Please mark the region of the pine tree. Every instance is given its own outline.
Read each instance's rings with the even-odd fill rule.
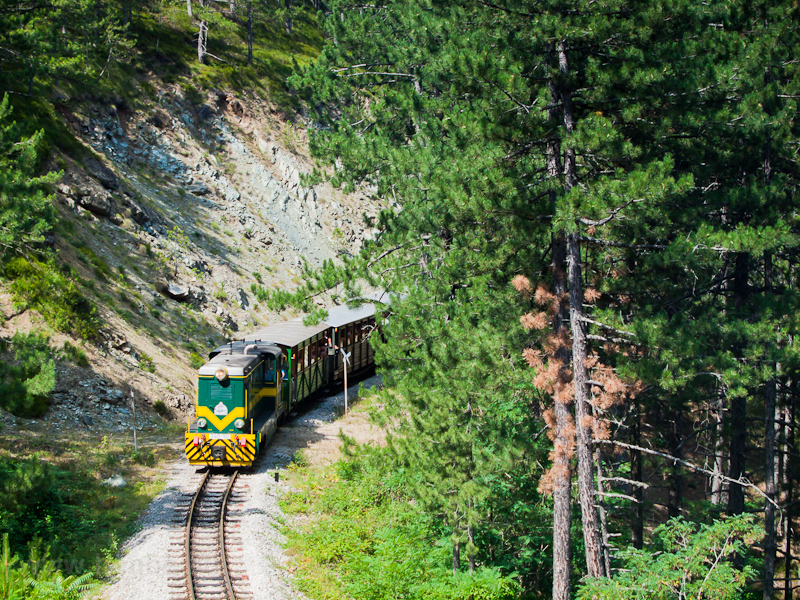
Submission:
[[[52,173],[41,176],[36,175],[39,168],[40,145],[44,132],[40,131],[29,137],[22,137],[16,122],[11,120],[12,108],[7,94],[0,105],[0,257],[7,259],[12,255],[30,251],[43,242],[45,233],[52,229],[54,221],[54,210],[51,196],[46,193],[47,185],[53,183],[60,177],[60,173]]]

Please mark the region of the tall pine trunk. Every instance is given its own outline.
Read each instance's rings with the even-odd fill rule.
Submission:
[[[566,450],[572,443],[566,433],[569,427],[570,415],[569,405],[556,400],[554,408],[556,425],[554,435],[554,447],[566,449],[554,456],[553,505],[553,600],[570,600],[571,555],[571,472],[569,455]],[[568,292],[566,277],[566,240],[562,231],[552,236],[552,267],[553,289],[557,298],[564,298]],[[559,157],[560,147],[557,139],[553,136],[548,142],[547,148],[548,160],[548,174],[553,186],[559,181],[561,173]],[[559,94],[555,83],[551,80],[549,85],[551,98],[548,113],[549,120],[557,125],[559,118]],[[554,330],[557,335],[566,325],[566,305],[562,302],[559,310],[555,317]],[[551,189],[550,196],[552,212],[556,211],[556,192]],[[568,364],[568,356],[560,357],[564,364]]]
[[[675,518],[681,516],[683,484],[682,469],[676,463],[670,466],[668,494],[668,513],[670,518]],[[668,442],[669,446],[670,454],[680,459],[683,456],[682,447],[683,438],[682,433],[682,413],[678,409],[670,413],[670,418]]]
[[[644,516],[643,512],[644,494],[641,486],[635,486],[633,490],[633,496],[635,500],[632,507],[631,524],[631,543],[634,548],[642,550],[644,546],[643,534],[644,524]],[[642,454],[640,450],[631,450],[631,476],[634,481],[638,482],[642,482],[643,473]],[[641,447],[642,443],[641,430],[641,421],[640,408],[637,402],[632,423],[632,429],[631,433],[632,443],[635,447]]]
[[[592,432],[592,410],[590,399],[587,366],[587,341],[583,319],[583,293],[581,277],[580,246],[577,233],[569,233],[567,239],[568,279],[572,341],[572,360],[575,406],[576,450],[578,461],[578,483],[587,567],[589,577],[602,577],[606,575],[597,512],[595,505],[595,490],[593,473]],[[562,78],[560,94],[565,135],[570,136],[574,130],[574,118],[571,91],[569,87],[569,66],[565,44],[562,40],[557,45],[559,68]],[[569,146],[564,153],[564,176],[565,190],[568,194],[577,183],[577,178],[574,147]]]
[[[738,395],[731,399],[731,420],[732,434],[729,452],[729,476],[735,480],[741,479],[745,472],[747,424],[746,417],[746,398],[742,395]],[[736,253],[734,272],[733,288],[734,296],[734,309],[738,315],[742,311],[747,300],[749,289],[748,283],[749,271],[749,253]],[[728,496],[728,511],[731,516],[744,513],[744,487],[738,483],[730,482]],[[740,357],[743,343],[737,343],[737,347],[733,351]]]
[[[774,595],[774,580],[777,545],[775,519],[776,483],[776,471],[775,466],[776,456],[775,447],[779,434],[776,430],[780,426],[776,418],[777,379],[773,377],[767,384],[765,392],[765,493],[767,497],[765,504],[765,515],[764,564],[764,583],[763,596],[764,600],[772,600]]]
[[[725,448],[724,439],[724,423],[725,401],[724,390],[719,383],[716,389],[717,398],[714,407],[715,428],[714,451],[714,471],[715,475],[712,478],[712,487],[711,502],[715,505],[725,504],[726,500],[724,496],[725,484],[722,478],[724,471],[724,452]]]
[[[784,569],[785,573],[784,590],[784,600],[792,600],[792,585],[791,572],[792,568],[793,508],[793,471],[794,461],[792,456],[795,451],[794,444],[795,401],[790,389],[786,396],[788,404],[785,408],[784,461],[784,483],[786,494],[783,504],[786,508],[784,516]],[[786,382],[788,387],[791,382]]]
[[[587,358],[587,343],[583,319],[582,288],[580,258],[580,247],[576,233],[567,234],[569,277],[570,316],[572,338],[572,358],[576,424],[576,451],[578,459],[578,483],[587,568],[589,577],[606,577],[597,511],[595,505],[595,489],[593,473],[592,430],[592,418],[586,362]]]

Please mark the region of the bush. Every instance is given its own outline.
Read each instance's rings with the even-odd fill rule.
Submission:
[[[147,372],[151,373],[155,373],[156,369],[152,357],[142,351],[139,358],[139,368]]]
[[[255,283],[253,283],[250,288],[252,293],[254,294],[259,303],[265,303],[268,299],[269,295],[266,289],[259,285]]]
[[[655,600],[670,600],[674,598],[692,598],[700,600],[732,600],[740,598],[746,581],[756,575],[756,571],[750,564],[741,569],[736,567],[733,558],[745,556],[755,543],[763,538],[764,531],[755,524],[753,515],[737,515],[706,525],[698,525],[676,517],[654,531],[659,551],[630,549],[622,553],[623,567],[615,577],[589,579],[579,588],[578,598],[582,600],[597,599],[630,600],[644,598]]]
[[[81,367],[89,367],[90,363],[84,350],[72,344],[68,341],[65,341],[58,355],[61,360],[69,361]]]
[[[386,451],[368,446],[358,446],[344,437],[346,457],[326,473],[306,472],[299,468],[295,472],[308,478],[283,500],[285,511],[315,515],[305,528],[287,530],[290,550],[304,567],[300,570],[299,586],[311,598],[359,598],[371,600],[388,600],[398,598],[415,598],[423,600],[511,600],[518,597],[520,589],[515,577],[495,568],[481,567],[473,572],[452,573],[450,537],[416,503],[412,503],[389,469]]]
[[[168,406],[161,400],[157,400],[153,405],[153,407],[156,412],[160,416],[165,419],[171,418],[171,412]]]
[[[74,280],[57,269],[53,262],[41,262],[18,257],[6,264],[4,270],[5,276],[11,280],[11,289],[17,310],[32,309],[40,313],[51,327],[59,331],[73,334],[83,339],[90,339],[96,337],[99,327],[96,309],[86,297]]]
[[[310,464],[307,455],[303,449],[298,449],[293,455],[292,460],[292,464],[297,467],[305,467]]]
[[[0,363],[0,405],[17,416],[28,418],[40,417],[47,411],[50,396],[55,386],[56,377],[55,364],[51,356],[48,337],[43,334],[30,333],[32,334],[17,333],[12,338],[10,344],[14,361],[5,360]]]
[[[153,449],[142,449],[131,454],[131,460],[137,464],[148,466],[155,466],[156,461]]]
[[[205,360],[201,355],[196,352],[191,352],[189,358],[190,366],[195,369],[199,369],[203,365],[205,364]]]

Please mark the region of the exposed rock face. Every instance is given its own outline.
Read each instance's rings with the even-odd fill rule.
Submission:
[[[119,180],[115,174],[107,167],[96,159],[94,158],[90,158],[84,161],[84,165],[89,172],[108,190],[115,190],[119,189]]]

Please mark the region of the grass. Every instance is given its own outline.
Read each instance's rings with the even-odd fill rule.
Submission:
[[[308,6],[297,7],[294,15],[292,33],[287,36],[282,22],[270,14],[256,15],[254,27],[253,64],[247,64],[246,29],[224,20],[210,27],[208,42],[208,52],[221,58],[223,63],[209,57],[208,64],[198,65],[194,39],[195,31],[183,7],[166,5],[160,14],[144,10],[136,15],[132,24],[132,33],[137,37],[138,68],[152,72],[166,83],[177,83],[188,100],[197,105],[204,101],[204,91],[215,89],[228,89],[238,92],[249,90],[267,98],[285,110],[297,109],[298,101],[286,88],[285,82],[296,66],[303,66],[309,63],[318,55],[323,43],[315,12]],[[150,98],[154,95],[154,91],[144,87],[141,93]]]
[[[16,509],[0,508],[0,534],[9,533],[13,551],[25,557],[27,543],[36,538],[41,539],[44,545],[50,546],[52,559],[76,567],[79,572],[92,571],[98,576],[104,576],[113,564],[120,543],[134,532],[137,518],[164,487],[165,481],[157,467],[162,461],[176,458],[175,451],[163,446],[148,446],[146,440],[140,438],[139,453],[134,453],[132,442],[124,436],[97,438],[77,434],[41,436],[33,433],[23,432],[0,436],[0,460],[5,464],[29,457],[51,470],[51,483],[38,493],[36,502]],[[102,481],[116,475],[121,476],[127,484],[122,487],[110,487]]]

